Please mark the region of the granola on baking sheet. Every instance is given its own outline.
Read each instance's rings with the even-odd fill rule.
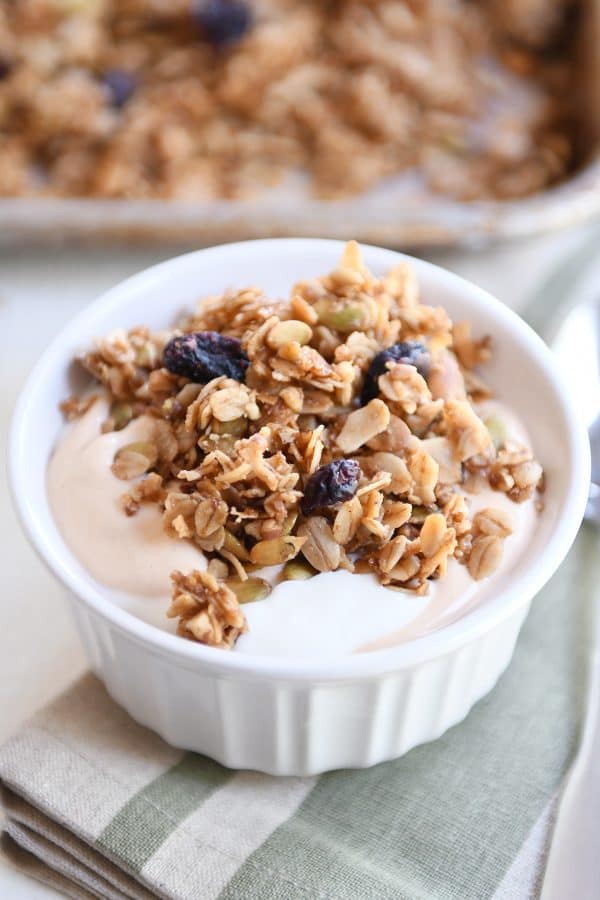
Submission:
[[[306,172],[317,195],[333,198],[359,193],[400,172],[424,181],[431,190],[466,200],[525,196],[559,180],[576,164],[572,26],[578,4],[572,0],[367,0],[18,0],[0,4],[0,195],[203,200],[249,196],[276,183],[288,172]]]
[[[431,580],[443,578],[450,558],[464,564],[475,581],[488,577],[501,562],[503,542],[514,529],[507,511],[489,506],[471,515],[468,497],[485,485],[521,504],[544,486],[542,470],[529,449],[506,438],[501,420],[481,419],[477,405],[492,394],[478,371],[491,357],[491,337],[473,337],[467,323],[453,323],[444,309],[421,302],[418,284],[409,264],[402,262],[382,278],[372,275],[363,264],[358,244],[349,242],[336,269],[324,277],[296,283],[285,301],[268,298],[257,288],[244,288],[206,299],[173,330],[154,333],[143,327],[110,333],[80,360],[113,400],[104,431],[118,430],[143,413],[154,420],[150,439],[120,446],[112,463],[113,474],[124,482],[123,515],[134,516],[143,503],[158,504],[167,534],[195,544],[208,558],[207,572],[173,573],[173,602],[167,615],[178,618],[181,635],[220,647],[231,647],[246,624],[239,604],[266,597],[272,588],[260,570],[279,566],[278,579],[306,578],[339,569],[374,574],[383,586],[426,593]],[[64,407],[72,417],[86,408],[72,400]]]

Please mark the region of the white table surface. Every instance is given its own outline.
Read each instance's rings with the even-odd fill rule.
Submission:
[[[86,669],[85,661],[60,588],[27,544],[13,513],[4,463],[0,467],[0,529],[2,548],[0,623],[0,742],[16,730],[22,722]],[[1,455],[5,455],[6,436],[11,411],[21,383],[45,346],[69,318],[106,289],[131,274],[177,252],[169,248],[139,249],[31,249],[0,251],[0,411]],[[528,299],[577,248],[590,240],[591,226],[571,232],[485,250],[438,252],[429,257],[488,289],[513,308],[522,309]],[[57,893],[29,880],[14,869],[0,852],[0,897],[18,900],[58,897]]]

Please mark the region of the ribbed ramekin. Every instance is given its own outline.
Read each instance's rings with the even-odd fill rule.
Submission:
[[[547,477],[546,503],[527,551],[491,598],[454,624],[397,648],[327,660],[252,657],[193,644],[145,623],[115,605],[74,558],[55,527],[46,495],[45,469],[63,423],[57,404],[76,387],[78,375],[70,362],[96,336],[116,328],[143,324],[163,328],[181,308],[227,287],[258,284],[270,295],[284,295],[294,281],[321,274],[335,266],[343,247],[340,242],[287,238],[225,245],[182,256],[147,270],[113,288],[75,318],[46,350],[27,381],[15,411],[10,440],[10,474],[15,503],[33,546],[69,591],[76,621],[92,667],[115,699],[139,722],[153,729],[173,745],[206,754],[225,765],[287,775],[313,774],[335,768],[368,766],[398,756],[418,744],[435,738],[467,714],[475,702],[491,689],[508,664],[532,598],[554,572],[575,537],[584,510],[589,481],[589,448],[585,430],[573,411],[551,352],[521,319],[490,295],[443,269],[412,259],[426,303],[445,306],[454,319],[470,319],[476,333],[491,333],[497,349],[488,377],[502,399],[525,420]],[[403,257],[376,247],[363,247],[366,264],[376,273],[383,273]]]

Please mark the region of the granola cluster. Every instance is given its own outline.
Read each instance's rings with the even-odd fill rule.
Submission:
[[[230,647],[246,624],[239,604],[266,597],[273,581],[260,577],[262,568],[277,567],[277,579],[299,579],[339,569],[373,573],[384,586],[426,593],[431,580],[443,577],[451,557],[463,563],[476,581],[490,575],[501,561],[503,540],[514,530],[507,512],[492,506],[471,515],[469,496],[490,487],[520,504],[542,486],[542,470],[528,449],[507,438],[502,420],[479,417],[478,404],[491,396],[477,369],[491,357],[490,338],[473,339],[466,323],[453,325],[444,309],[421,303],[414,273],[404,262],[380,279],[364,268],[357,243],[349,242],[336,269],[324,277],[296,284],[287,300],[273,301],[252,287],[208,299],[173,331],[154,333],[145,328],[113,332],[82,358],[83,365],[104,387],[112,402],[104,431],[120,430],[142,414],[149,424],[148,440],[124,443],[115,454],[111,471],[129,485],[122,498],[124,515],[134,516],[144,502],[159,505],[167,534],[194,543],[208,558],[207,572],[173,573],[173,601],[168,615],[178,617],[181,635],[215,646]],[[71,416],[83,413],[89,403],[70,399],[64,409]],[[206,384],[207,365],[215,375]],[[236,379],[221,371],[237,371]]]
[[[573,0],[343,0],[13,0],[0,5],[0,194],[193,199],[245,197],[272,185],[289,172],[306,171],[318,196],[339,197],[360,192],[399,172],[411,172],[432,190],[464,199],[520,197],[559,180],[576,161],[572,62]]]

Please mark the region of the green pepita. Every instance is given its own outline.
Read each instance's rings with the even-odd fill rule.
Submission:
[[[250,556],[244,544],[234,535],[230,532],[226,530],[225,533],[225,537],[223,546],[225,550],[234,555],[238,559],[245,562],[250,560]]]
[[[346,303],[342,305],[337,301],[333,301],[326,299],[317,301],[315,305],[315,309],[318,315],[320,324],[343,333],[349,333],[361,328],[364,320],[364,311],[362,306],[356,303]]]
[[[115,430],[121,430],[129,423],[133,416],[133,411],[132,406],[128,403],[122,401],[114,403],[111,409],[111,414],[114,424]]]
[[[282,580],[307,580],[318,573],[307,563],[297,559],[294,559],[287,562],[284,567],[281,574]]]
[[[156,446],[150,442],[138,441],[120,447],[115,454],[111,469],[114,475],[120,479],[127,480],[143,475],[153,467],[158,460],[158,452]]]
[[[235,594],[238,600],[241,604],[263,600],[271,593],[272,588],[270,584],[262,578],[251,577],[244,581],[237,578],[228,578],[225,583]]]
[[[279,565],[296,556],[300,548],[304,543],[305,539],[288,536],[283,536],[261,541],[254,545],[250,553],[250,558],[253,563],[263,566],[270,566]]]
[[[485,419],[484,423],[491,437],[497,451],[502,448],[506,442],[508,436],[507,433],[506,423],[497,416],[493,415]]]
[[[412,524],[423,524],[426,518],[431,514],[431,510],[424,506],[417,505],[413,505],[412,510],[409,521]]]
[[[239,437],[245,435],[248,427],[248,421],[244,416],[230,421],[222,422],[216,419],[213,419],[211,427],[212,431],[220,436],[229,435]]]

